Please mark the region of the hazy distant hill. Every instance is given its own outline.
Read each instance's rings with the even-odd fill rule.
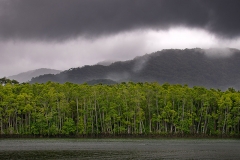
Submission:
[[[14,79],[21,83],[24,82],[30,81],[33,77],[35,77],[46,74],[56,74],[62,72],[59,70],[50,69],[44,68],[40,68],[42,69],[38,69],[25,72],[15,75],[7,77],[7,78],[12,79]]]
[[[32,82],[41,82],[53,81],[63,83],[65,82],[82,83],[96,79],[108,79],[119,82],[124,81],[132,81],[136,82],[151,81],[157,81],[161,83],[168,82],[174,84],[178,83],[183,84],[187,84],[191,86],[196,85],[225,89],[229,87],[234,87],[240,90],[240,51],[235,49],[210,49],[206,50],[195,48],[197,49],[183,49],[185,50],[174,49],[164,50],[142,56],[137,57],[132,60],[121,62],[115,62],[108,66],[99,65],[87,66],[67,70],[56,75],[43,75],[32,79]]]

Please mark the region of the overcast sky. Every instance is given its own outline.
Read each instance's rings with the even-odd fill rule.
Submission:
[[[100,61],[109,60],[127,60],[142,55],[164,49],[174,49],[197,48],[227,47],[240,49],[240,0],[70,0],[0,0],[0,77],[13,75],[26,71],[41,68],[47,68],[64,70],[85,65],[93,65]]]

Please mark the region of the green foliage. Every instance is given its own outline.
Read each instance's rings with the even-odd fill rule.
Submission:
[[[69,118],[66,118],[66,119],[62,128],[62,133],[67,135],[72,134],[74,134],[76,130],[76,127],[74,122],[73,119]]]
[[[10,84],[19,84],[19,82],[15,80],[11,80],[6,78],[7,77],[2,77],[4,78],[0,78],[0,83],[1,85]]]
[[[67,135],[88,134],[180,134],[200,134],[219,135],[223,134],[232,135],[238,135],[240,132],[240,93],[231,88],[225,92],[218,90],[195,87],[191,88],[186,85],[171,85],[167,83],[161,85],[157,83],[133,83],[133,82],[110,85],[93,85],[81,84],[81,85],[69,83],[62,84],[51,82],[43,84],[10,84],[0,85],[0,134],[16,134],[53,135],[63,134]]]

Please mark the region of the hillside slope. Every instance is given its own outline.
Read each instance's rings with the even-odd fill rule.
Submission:
[[[173,84],[179,83],[182,84],[187,84],[191,86],[197,85],[216,88],[225,89],[229,87],[234,87],[238,89],[240,88],[240,51],[235,49],[211,49],[205,50],[196,48],[198,49],[183,49],[185,50],[174,49],[164,50],[142,56],[137,57],[132,60],[120,62],[115,62],[108,66],[96,65],[70,69],[55,75],[43,75],[32,79],[31,83],[37,82],[42,83],[49,81],[64,83],[64,82],[83,83],[95,79],[108,79],[119,82],[124,81],[132,81],[136,82],[151,81],[156,81],[162,83],[167,82]]]

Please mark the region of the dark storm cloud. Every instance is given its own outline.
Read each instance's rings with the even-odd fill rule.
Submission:
[[[161,30],[176,26],[184,26],[192,28],[202,28],[218,36],[226,38],[234,38],[240,36],[240,23],[239,19],[240,13],[240,0],[69,0],[2,0],[0,3],[0,39],[5,40],[17,39],[56,40],[64,40],[74,38],[81,36],[93,37],[103,35],[115,34],[121,32],[137,29],[152,29]]]

